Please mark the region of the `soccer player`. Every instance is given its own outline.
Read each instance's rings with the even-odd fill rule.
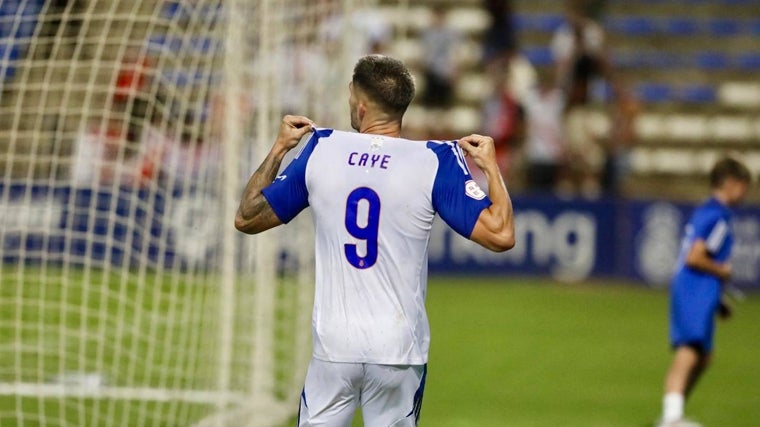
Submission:
[[[660,426],[690,426],[699,424],[683,420],[685,401],[710,362],[713,346],[714,319],[717,314],[723,317],[730,317],[730,307],[723,302],[721,297],[723,284],[731,277],[732,269],[729,259],[733,242],[731,222],[732,213],[731,208],[742,202],[747,192],[751,177],[746,165],[731,157],[725,157],[716,163],[710,173],[711,197],[706,202],[696,209],[686,227],[681,251],[671,286],[670,321],[670,340],[675,353],[665,380],[665,394],[663,400],[663,411]]]
[[[358,133],[318,128],[305,116],[285,116],[271,151],[246,185],[235,221],[236,228],[246,233],[257,233],[290,221],[307,206],[311,206],[316,233],[316,286],[312,319],[313,351],[300,401],[299,425],[349,426],[357,408],[361,406],[365,427],[413,426],[418,423],[426,375],[430,336],[425,304],[427,273],[427,247],[433,220],[436,213],[458,233],[494,251],[505,251],[514,245],[513,213],[510,198],[495,161],[493,139],[475,134],[453,141],[415,141],[400,139],[402,117],[414,95],[414,82],[404,63],[389,57],[371,54],[358,60],[349,87],[350,124]],[[487,177],[488,195],[472,179],[463,156],[468,155]],[[277,176],[282,157],[310,131],[313,135],[288,166]]]

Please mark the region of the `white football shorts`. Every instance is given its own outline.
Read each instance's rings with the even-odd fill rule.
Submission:
[[[328,426],[333,427],[350,426],[357,408],[361,405],[364,427],[399,427],[416,426],[419,419],[426,376],[426,365],[385,365],[354,363],[339,363],[312,359],[309,365],[300,402],[298,421],[298,427],[317,426]]]

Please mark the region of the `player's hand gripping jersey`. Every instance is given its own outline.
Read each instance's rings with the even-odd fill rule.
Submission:
[[[461,151],[455,142],[415,141],[373,135],[318,129],[292,162],[262,193],[281,221],[287,223],[308,206],[312,206],[316,235],[316,283],[313,319],[314,358],[335,362],[417,365],[427,363],[429,342],[429,324],[424,307],[427,278],[427,248],[432,223],[436,213],[459,234],[469,237],[482,210],[492,203],[472,179]]]

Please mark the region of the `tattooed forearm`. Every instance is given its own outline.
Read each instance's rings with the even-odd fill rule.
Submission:
[[[255,199],[262,199],[265,205],[266,201],[261,194],[261,190],[273,181],[279,168],[281,162],[274,156],[270,154],[251,177],[248,182],[244,191],[239,210],[244,218],[250,218],[258,214],[263,206],[261,202]]]
[[[251,217],[254,225],[265,224],[274,224],[279,222],[279,220],[266,199],[263,195],[259,194],[250,204],[249,209],[250,207]]]
[[[262,194],[262,190],[274,180],[281,163],[282,156],[271,151],[260,166],[254,173],[249,180],[243,193],[235,220],[235,226],[240,230],[246,232],[259,232],[279,224],[279,220]]]

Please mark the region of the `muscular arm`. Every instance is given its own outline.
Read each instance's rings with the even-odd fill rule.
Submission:
[[[492,138],[477,135],[473,135],[460,139],[459,144],[466,153],[473,158],[476,164],[484,173],[487,179],[490,200],[492,204],[481,212],[470,236],[471,240],[490,250],[499,252],[508,250],[515,246],[514,229],[514,218],[511,200],[496,162]]]
[[[253,234],[261,232],[282,224],[263,195],[261,190],[273,181],[281,164],[282,159],[288,151],[276,150],[276,144],[259,167],[250,178],[243,192],[238,210],[235,219],[235,227],[240,231],[249,234]]]
[[[685,264],[690,268],[714,275],[724,281],[728,280],[731,275],[731,265],[727,263],[718,263],[710,256],[705,241],[698,238],[692,245],[685,259]]]
[[[235,219],[235,226],[239,231],[249,234],[255,234],[282,224],[261,191],[274,180],[279,169],[283,158],[288,151],[297,145],[301,137],[312,130],[312,123],[308,118],[297,116],[285,116],[281,124],[278,137],[269,153],[257,170],[253,173],[246,186],[241,197],[241,201]]]

